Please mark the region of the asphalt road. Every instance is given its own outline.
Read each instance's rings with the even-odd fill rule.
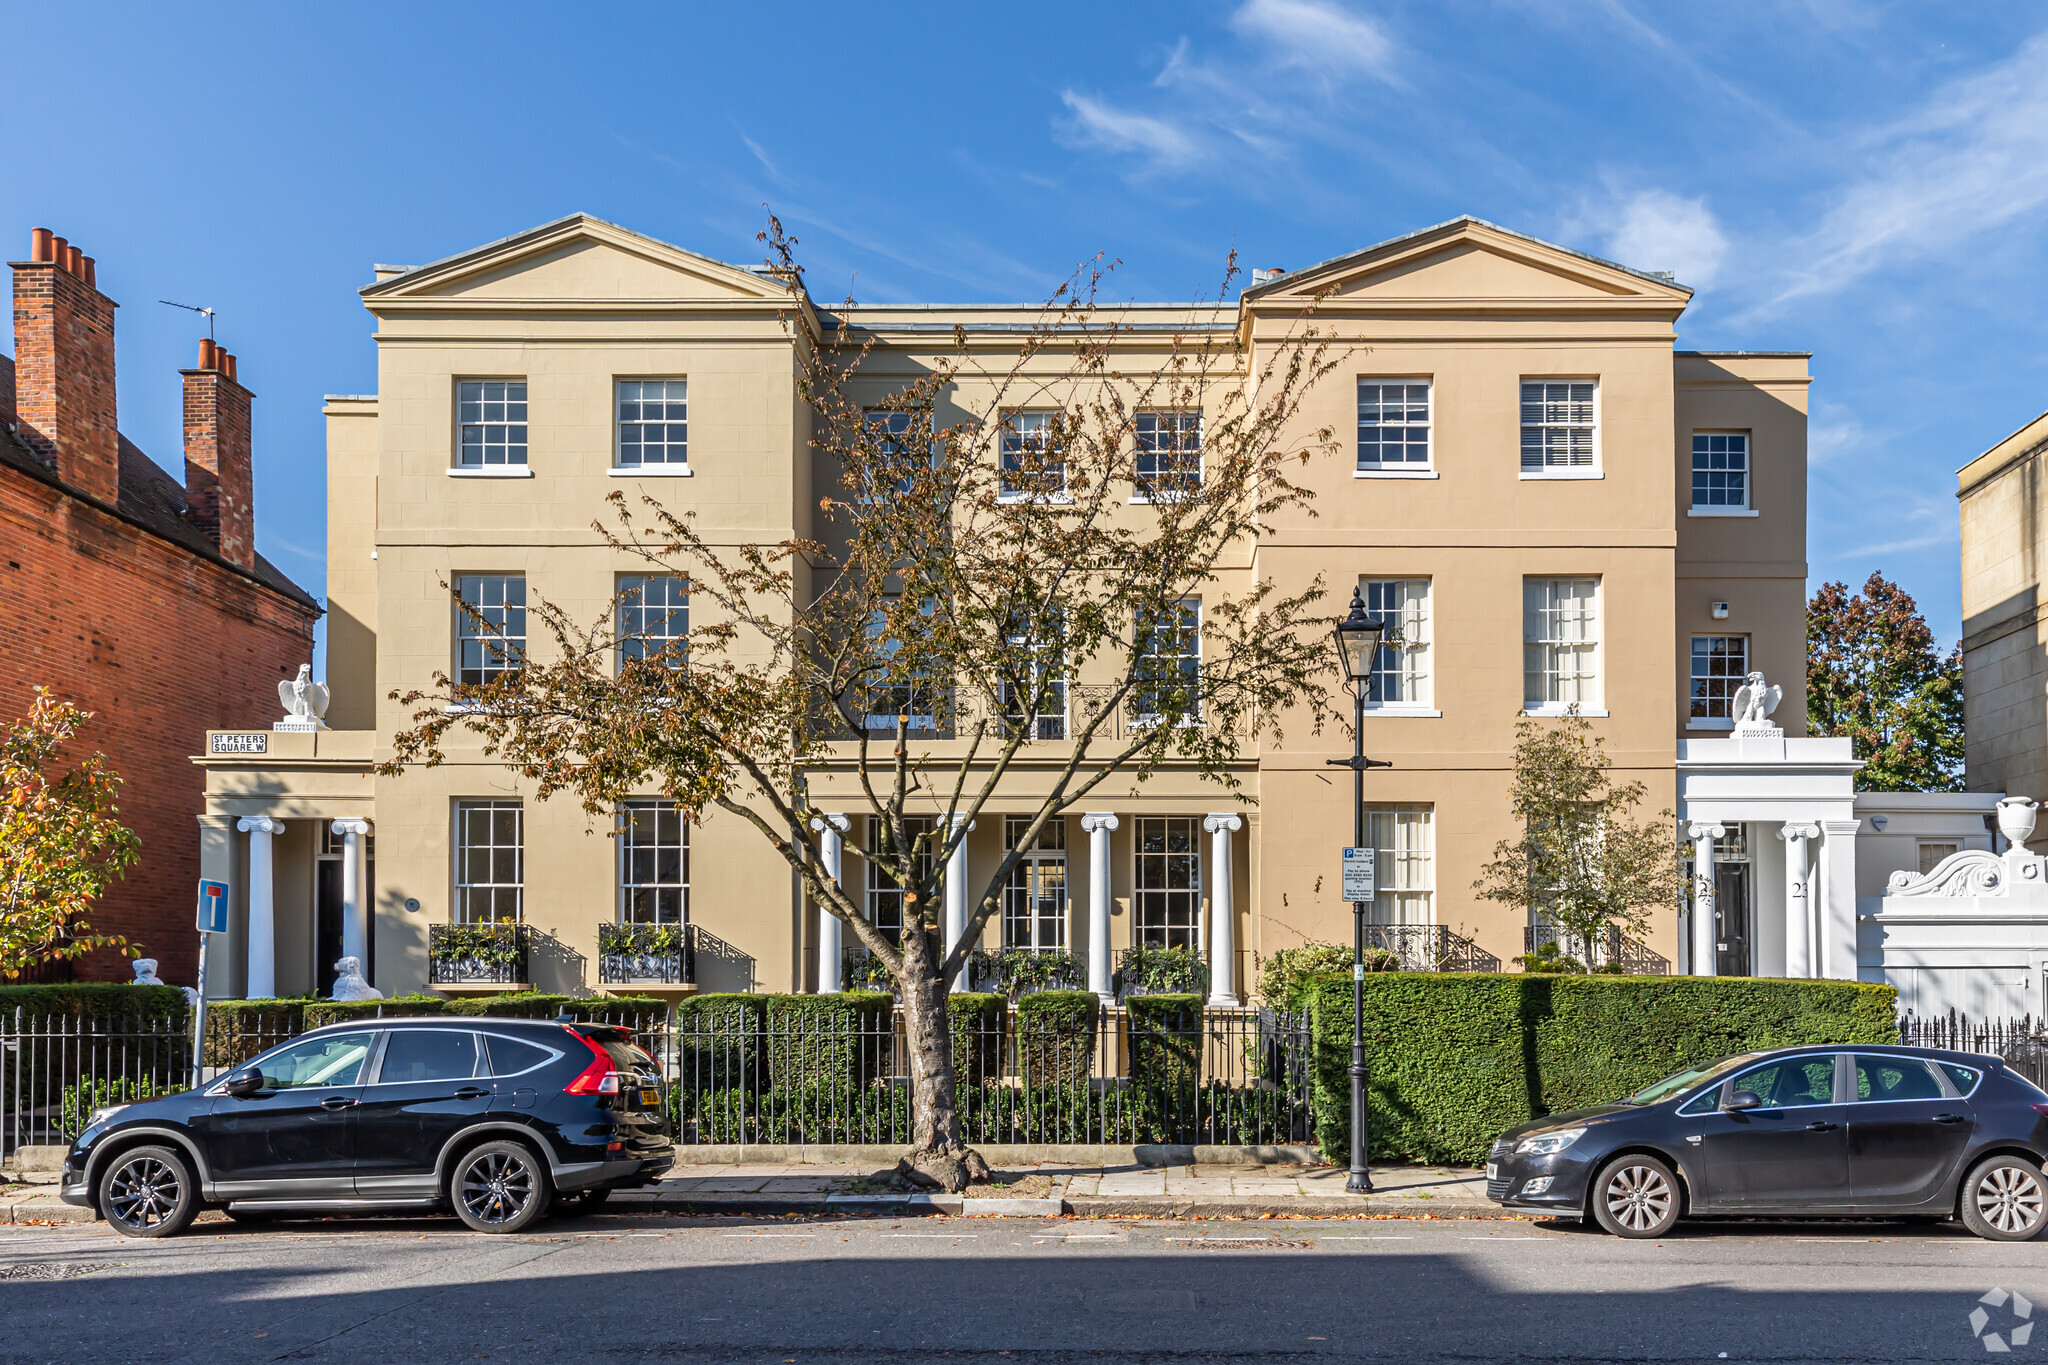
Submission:
[[[0,1361],[231,1365],[255,1361],[462,1362],[477,1360],[821,1362],[1004,1361],[1021,1364],[1294,1360],[1320,1356],[1406,1361],[1939,1360],[1985,1358],[1971,1315],[2010,1346],[2018,1300],[1979,1304],[1991,1290],[2018,1291],[2048,1318],[2048,1243],[2012,1246],[1973,1240],[1956,1228],[1875,1224],[1740,1226],[1692,1230],[1658,1243],[1626,1242],[1565,1225],[1512,1221],[1379,1220],[1114,1223],[1079,1219],[694,1219],[606,1217],[548,1222],[533,1236],[476,1237],[449,1219],[338,1221],[249,1228],[214,1220],[165,1242],[121,1240],[100,1226],[0,1228]],[[2006,1358],[2048,1353],[2048,1327],[2039,1343],[2025,1333]]]

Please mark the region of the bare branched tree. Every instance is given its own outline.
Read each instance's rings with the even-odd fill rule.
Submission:
[[[1232,306],[1217,304],[1170,331],[1135,325],[1097,299],[1109,266],[1098,260],[1064,283],[1027,329],[990,340],[957,327],[908,383],[876,378],[879,339],[850,313],[820,316],[804,297],[794,241],[770,218],[768,267],[792,289],[787,314],[813,446],[833,484],[820,500],[816,537],[715,548],[687,513],[614,495],[602,537],[652,572],[688,574],[694,607],[687,647],[623,630],[619,606],[586,624],[542,599],[530,608],[551,648],[487,683],[392,695],[416,709],[385,771],[438,762],[449,730],[468,730],[543,798],[566,789],[601,817],[627,796],[661,793],[694,817],[712,806],[748,822],[798,873],[810,897],[887,967],[905,1012],[913,1084],[914,1146],[905,1171],[954,1189],[986,1168],[960,1137],[945,1003],[950,984],[998,908],[1011,869],[1047,827],[1115,778],[1138,782],[1171,765],[1247,799],[1233,766],[1291,710],[1319,717],[1330,665],[1320,579],[1287,592],[1255,576],[1250,552],[1262,524],[1284,511],[1313,516],[1299,469],[1337,449],[1332,430],[1295,431],[1303,396],[1336,362],[1306,315],[1255,354]],[[988,809],[1025,822],[1010,851],[967,900],[966,922],[948,936],[942,913],[948,867],[971,822]],[[847,842],[845,886],[828,874],[814,820],[863,805],[877,837]],[[853,867],[864,861],[903,891],[901,931],[867,918]]]

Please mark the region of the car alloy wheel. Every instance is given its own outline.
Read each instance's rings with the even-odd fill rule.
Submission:
[[[1977,1235],[1997,1240],[2026,1240],[2037,1234],[2048,1219],[2048,1194],[2040,1171],[2024,1161],[2008,1157],[1996,1158],[1977,1167],[1966,1181],[1963,1212],[1966,1225]]]
[[[521,1143],[505,1141],[486,1144],[465,1157],[455,1173],[453,1193],[456,1212],[471,1229],[488,1232],[514,1232],[530,1224],[545,1212],[549,1196],[545,1175],[532,1152]]]
[[[163,1147],[142,1147],[117,1157],[101,1181],[101,1213],[117,1231],[129,1236],[158,1237],[173,1235],[188,1226],[197,1211],[193,1182],[185,1163],[174,1153]]]
[[[1679,1195],[1674,1175],[1663,1163],[1647,1156],[1624,1157],[1601,1173],[1593,1196],[1596,1221],[1609,1231],[1624,1237],[1644,1238],[1662,1235],[1675,1223],[1679,1210]]]

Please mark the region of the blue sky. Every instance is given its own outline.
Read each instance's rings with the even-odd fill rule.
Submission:
[[[191,365],[202,322],[155,300],[208,304],[255,392],[259,547],[315,593],[323,584],[322,394],[375,388],[369,320],[355,296],[373,261],[420,263],[580,210],[715,256],[753,262],[766,205],[798,233],[815,293],[872,300],[1035,300],[1096,250],[1122,259],[1118,290],[1155,299],[1211,294],[1232,245],[1254,265],[1299,266],[1466,212],[1678,278],[1701,291],[1679,328],[1682,347],[1814,350],[1810,558],[1814,582],[1886,571],[1919,597],[1937,631],[1953,638],[1959,615],[1954,469],[2048,407],[2048,11],[2033,6],[1537,3],[1226,0],[1222,3],[825,6],[118,6],[10,4],[10,165],[0,195],[0,246],[24,256],[31,225],[48,225],[92,254],[119,313],[122,428],[180,471],[178,367]]]

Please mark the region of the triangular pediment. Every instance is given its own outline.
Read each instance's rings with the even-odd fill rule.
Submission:
[[[1682,285],[1466,217],[1293,272],[1245,293],[1247,304],[1301,305],[1320,295],[1326,301],[1407,305],[1477,303],[1563,304],[1602,302],[1629,302],[1684,307],[1692,292]]]
[[[778,280],[650,238],[588,215],[574,216],[420,267],[368,287],[361,292],[373,309],[380,303],[444,301],[515,303],[699,300],[730,303],[786,301],[790,293]]]

